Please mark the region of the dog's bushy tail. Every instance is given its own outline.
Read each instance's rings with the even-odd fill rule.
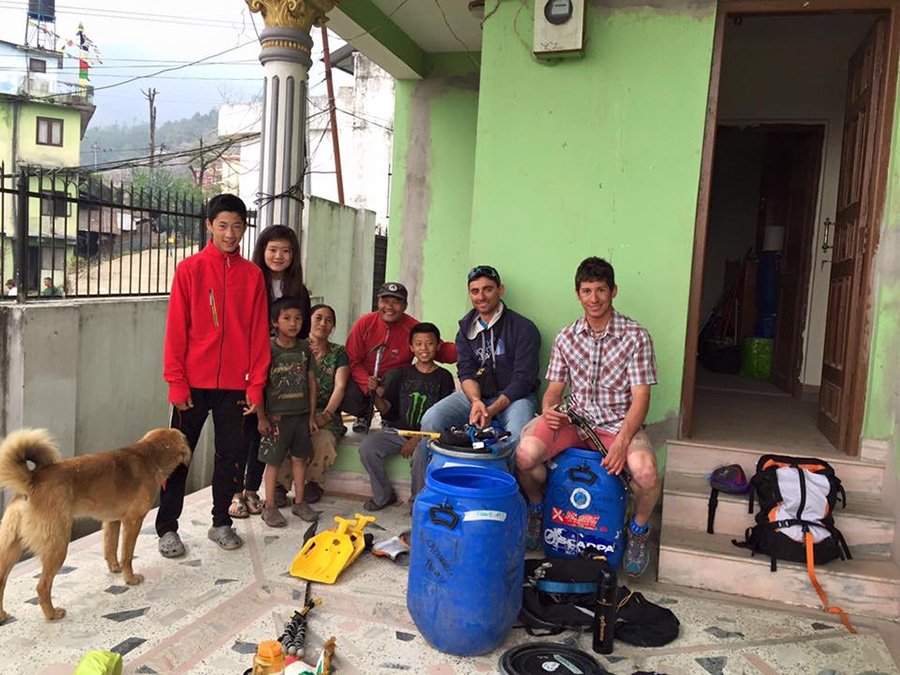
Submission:
[[[28,494],[32,491],[33,477],[33,470],[28,467],[27,462],[32,462],[37,470],[55,463],[60,459],[59,450],[47,431],[42,429],[22,429],[9,434],[0,445],[0,486],[10,487],[18,493]]]

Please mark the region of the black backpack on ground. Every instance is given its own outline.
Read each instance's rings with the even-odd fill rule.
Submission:
[[[591,631],[596,605],[595,593],[600,561],[584,557],[572,559],[530,559],[525,561],[525,582],[520,622],[529,634],[535,636],[552,636],[569,629]],[[649,601],[641,594],[621,585],[618,589],[617,616],[613,635],[616,640],[643,647],[656,647],[665,645],[677,638],[679,633],[679,622],[673,611]]]

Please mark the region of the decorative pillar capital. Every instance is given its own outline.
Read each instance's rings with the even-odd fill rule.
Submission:
[[[245,0],[251,11],[262,13],[266,28],[286,28],[301,31],[308,35],[312,26],[324,24],[327,20],[326,13],[336,6],[341,0]]]

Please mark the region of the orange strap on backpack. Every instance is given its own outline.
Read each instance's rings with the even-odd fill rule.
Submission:
[[[848,616],[840,607],[829,605],[826,594],[817,580],[814,569],[814,542],[812,532],[806,531],[805,536],[807,559],[807,568],[809,577],[815,589],[821,600],[825,612],[839,615],[843,623],[851,634],[858,633],[851,623]]]

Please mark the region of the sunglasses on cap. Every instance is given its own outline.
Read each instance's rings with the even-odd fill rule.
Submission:
[[[467,276],[467,280],[469,283],[481,277],[485,277],[496,282],[499,286],[501,282],[499,273],[494,267],[486,265],[479,265],[470,270]]]

